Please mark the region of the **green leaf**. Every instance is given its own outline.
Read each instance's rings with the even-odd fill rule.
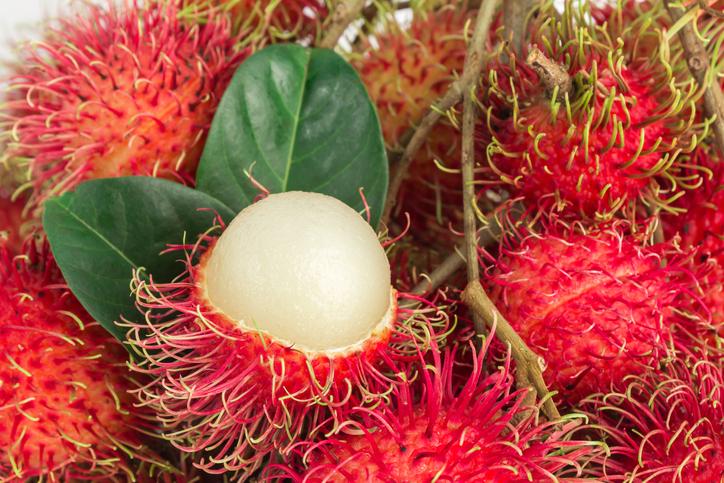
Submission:
[[[217,110],[197,174],[197,188],[219,199],[237,212],[250,204],[259,192],[246,174],[253,165],[252,177],[271,192],[282,192],[295,190],[319,192],[333,196],[358,210],[364,209],[358,188],[364,188],[364,194],[371,208],[372,224],[377,225],[385,200],[388,180],[388,164],[376,111],[354,69],[333,51],[324,49],[307,49],[295,44],[273,45],[248,58],[237,71]]]
[[[50,200],[45,205],[43,224],[56,260],[70,288],[90,314],[119,339],[123,338],[123,331],[113,323],[122,316],[130,320],[137,320],[140,315],[136,309],[129,288],[133,268],[145,267],[157,282],[169,282],[183,270],[179,253],[159,255],[169,244],[182,242],[186,233],[186,240],[193,241],[212,226],[216,212],[228,223],[235,215],[230,209],[208,195],[170,181],[145,177],[120,178],[92,180],[82,184],[75,191]],[[211,211],[198,211],[204,207]]]

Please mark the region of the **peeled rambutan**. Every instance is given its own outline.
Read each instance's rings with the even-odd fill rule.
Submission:
[[[0,249],[0,348],[2,354],[0,366],[0,458],[0,481],[25,481],[33,477],[43,481],[73,481],[101,479],[105,481],[132,481],[135,475],[154,474],[152,470],[166,465],[144,442],[149,426],[133,406],[134,400],[127,391],[134,386],[125,363],[128,354],[121,345],[93,320],[63,284],[58,270],[45,247],[37,249],[28,243],[23,254],[12,258],[5,248]]]
[[[364,53],[353,62],[377,107],[385,140],[391,150],[398,151],[404,134],[419,123],[429,106],[446,92],[456,75],[462,72],[466,49],[464,34],[465,22],[475,13],[457,8],[444,8],[430,13],[417,12],[408,29],[404,29],[394,21],[388,22],[386,30],[364,45]],[[401,189],[395,215],[408,212],[412,215],[412,234],[425,234],[429,229],[438,234],[443,230],[447,231],[449,222],[461,222],[461,192],[459,174],[438,169],[436,161],[449,168],[460,168],[460,131],[449,119],[443,119],[433,128],[409,169],[409,177]]]
[[[523,402],[524,392],[515,389],[508,358],[494,371],[486,373],[484,360],[487,347],[479,351],[471,350],[469,360],[458,356],[455,348],[447,348],[443,357],[433,349],[431,362],[421,356],[421,370],[416,379],[394,387],[389,404],[372,410],[363,410],[337,434],[325,440],[298,444],[299,461],[294,465],[271,467],[269,473],[281,479],[306,482],[379,481],[391,482],[406,481],[511,482],[546,481],[568,481],[586,475],[588,461],[597,457],[597,446],[588,442],[574,440],[569,436],[582,420],[572,416],[563,421],[541,422],[537,416],[537,409],[526,407]],[[457,375],[459,364],[465,364],[466,378],[461,380]]]
[[[445,332],[448,318],[429,302],[415,298],[424,305],[418,309],[405,308],[399,301],[410,297],[391,288],[389,263],[374,231],[355,211],[332,197],[313,193],[292,192],[270,195],[243,210],[218,237],[209,235],[187,250],[187,271],[171,284],[156,284],[139,274],[134,281],[138,307],[147,314],[142,323],[127,323],[129,345],[141,356],[135,370],[150,376],[153,381],[137,391],[144,404],[153,408],[164,427],[165,436],[178,448],[198,454],[197,466],[211,473],[228,471],[245,480],[275,451],[283,453],[303,433],[311,436],[341,425],[348,407],[378,404],[395,382],[398,363],[412,359],[417,345],[424,347],[437,343],[429,334]]]
[[[328,14],[328,9],[324,0],[182,0],[169,0],[178,2],[181,8],[180,12],[181,16],[199,22],[206,22],[210,16],[222,14],[230,14],[233,25],[236,29],[250,33],[249,37],[258,41],[256,46],[260,46],[267,42],[278,40],[285,41],[294,40],[313,41],[319,32],[322,22]]]
[[[605,391],[630,374],[639,374],[663,360],[673,345],[687,346],[695,339],[702,339],[710,335],[709,316],[696,296],[697,278],[688,270],[688,255],[665,243],[642,248],[624,235],[615,227],[588,234],[551,232],[526,236],[518,243],[502,246],[499,258],[488,278],[492,300],[533,351],[546,360],[544,378],[563,401],[573,404],[587,395]]]
[[[724,379],[722,364],[698,356],[668,361],[659,369],[640,376],[628,376],[621,391],[595,395],[582,402],[588,410],[592,426],[601,432],[610,450],[610,456],[603,461],[605,481],[625,481],[695,483],[720,482],[724,477]]]
[[[14,164],[29,163],[36,200],[70,189],[85,179],[131,175],[153,175],[191,183],[215,109],[236,67],[246,55],[246,51],[236,52],[236,40],[227,19],[212,17],[204,25],[188,25],[178,19],[178,7],[170,3],[141,6],[130,0],[119,5],[109,2],[104,6],[88,4],[83,11],[48,25],[44,41],[26,45],[8,87],[11,96],[0,113],[0,122],[8,145],[4,156]]]
[[[515,197],[522,196],[531,207],[590,222],[606,221],[619,214],[632,219],[640,215],[642,204],[662,210],[673,210],[669,205],[681,188],[696,186],[696,182],[682,174],[686,162],[681,157],[693,150],[705,129],[704,124],[696,124],[695,102],[697,94],[693,84],[680,81],[688,72],[684,62],[669,63],[660,18],[666,14],[663,5],[634,2],[619,2],[616,6],[597,11],[592,22],[587,8],[566,8],[562,16],[541,13],[531,41],[533,46],[522,60],[504,51],[493,63],[483,93],[483,102],[486,106],[485,137],[493,136],[486,152],[490,171],[479,180],[505,186]],[[636,15],[627,14],[628,9],[636,10]]]

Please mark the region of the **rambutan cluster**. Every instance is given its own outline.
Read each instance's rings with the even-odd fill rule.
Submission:
[[[688,268],[689,256],[668,243],[641,247],[625,235],[621,227],[579,234],[567,229],[557,234],[555,227],[542,234],[530,234],[518,242],[506,242],[501,246],[500,255],[488,277],[491,298],[532,350],[546,360],[544,376],[563,401],[573,404],[590,394],[605,391],[631,374],[640,374],[660,363],[674,347],[685,347],[697,340],[705,341],[713,333],[708,313],[696,295],[697,279]]]
[[[72,188],[85,179],[131,175],[155,175],[191,184],[215,108],[235,69],[248,52],[236,50],[237,40],[226,17],[212,15],[204,25],[188,25],[178,19],[178,7],[172,3],[154,4],[143,7],[130,0],[122,5],[87,5],[81,12],[48,26],[43,41],[27,45],[8,85],[9,98],[0,112],[0,126],[7,146],[3,156],[12,165],[28,164],[35,203]]]
[[[724,474],[724,376],[721,363],[698,356],[678,357],[666,362],[657,370],[642,376],[628,376],[620,391],[592,396],[582,402],[590,411],[591,426],[602,433],[611,455],[604,459],[603,470],[606,481],[640,481],[709,482],[720,481]]]
[[[406,136],[420,121],[433,101],[441,97],[463,68],[466,46],[463,30],[466,23],[476,12],[449,6],[433,12],[416,12],[409,28],[404,29],[395,21],[387,21],[385,31],[364,44],[362,55],[353,62],[377,107],[385,140],[391,150],[399,152]],[[455,119],[442,119],[432,130],[410,166],[408,179],[401,190],[395,216],[408,212],[412,217],[411,233],[429,239],[449,232],[449,223],[459,224],[461,220],[461,191],[458,170],[460,163],[460,134]]]
[[[469,346],[471,358],[462,358],[454,346],[443,353],[433,349],[430,361],[421,355],[420,370],[415,379],[394,387],[389,405],[373,410],[359,410],[353,419],[337,435],[319,442],[301,443],[296,448],[299,458],[296,466],[273,467],[267,472],[279,478],[308,482],[327,481],[463,481],[480,482],[571,481],[581,478],[588,473],[587,463],[598,458],[599,449],[596,444],[571,438],[582,419],[570,415],[565,421],[538,421],[537,408],[526,407],[523,401],[525,391],[515,390],[509,357],[495,370],[486,373],[485,358],[489,341],[479,351]],[[461,365],[467,376],[460,379]]]
[[[681,189],[698,185],[684,171],[686,154],[692,152],[706,130],[708,122],[698,122],[695,104],[699,92],[694,84],[681,81],[689,73],[684,61],[673,62],[668,56],[669,43],[662,40],[665,10],[661,3],[619,2],[616,7],[578,9],[568,2],[562,16],[543,10],[532,30],[531,48],[525,54],[527,62],[505,51],[493,62],[482,93],[486,114],[482,138],[492,140],[483,156],[487,156],[490,171],[480,177],[481,182],[502,185],[516,197],[522,197],[533,207],[545,212],[553,211],[571,219],[597,222],[606,221],[619,214],[632,219],[642,216],[641,205],[666,211]]]
[[[145,434],[153,430],[145,420],[145,412],[133,407],[134,399],[127,391],[135,386],[125,365],[127,354],[123,347],[89,316],[65,286],[46,246],[38,249],[27,243],[23,254],[12,257],[4,247],[0,249],[0,334],[2,358],[0,371],[0,481],[25,481],[30,478],[52,481],[100,480],[132,480],[135,475],[154,475],[167,468],[165,463],[145,442]]]

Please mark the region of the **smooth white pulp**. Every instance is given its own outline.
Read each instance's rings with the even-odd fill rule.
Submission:
[[[206,269],[206,289],[210,302],[225,314],[249,328],[261,330],[294,345],[308,350],[325,351],[343,348],[364,340],[384,318],[390,306],[391,278],[389,263],[374,230],[357,212],[337,199],[317,193],[288,192],[272,195],[242,210],[223,233],[214,247]]]

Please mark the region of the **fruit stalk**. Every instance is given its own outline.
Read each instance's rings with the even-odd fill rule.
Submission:
[[[432,104],[405,146],[404,151],[394,169],[390,182],[386,204],[382,213],[381,223],[387,225],[397,202],[399,191],[418,150],[423,146],[431,130],[443,115],[460,101],[464,93],[472,88],[481,75],[485,57],[484,49],[494,14],[501,0],[492,0],[483,3],[477,15],[475,29],[468,51],[469,55],[474,52],[475,62],[474,68],[468,68],[468,59],[466,59],[466,67],[459,79],[452,83],[445,94]]]
[[[487,295],[477,279],[469,282],[462,296],[463,302],[467,305],[491,327],[495,328],[496,336],[510,346],[511,353],[516,363],[517,372],[525,374],[542,401],[542,409],[546,417],[551,421],[558,419],[560,415],[551,397],[542,376],[540,359],[526,344],[496,307]]]
[[[709,71],[710,63],[705,49],[699,40],[696,32],[692,23],[688,22],[677,31],[687,56],[687,65],[692,75],[700,86],[705,88],[703,97],[705,110],[708,117],[715,117],[712,127],[715,141],[720,153],[724,153],[724,96],[720,85],[716,80],[716,75],[713,79],[709,78]],[[678,23],[684,16],[681,5],[672,4],[671,0],[664,0],[673,24]]]
[[[365,5],[365,0],[350,0],[346,1],[342,0],[337,3],[334,13],[329,17],[329,23],[325,26],[323,36],[318,46],[322,48],[326,48],[333,49],[337,44],[340,38],[349,25],[359,17]]]

